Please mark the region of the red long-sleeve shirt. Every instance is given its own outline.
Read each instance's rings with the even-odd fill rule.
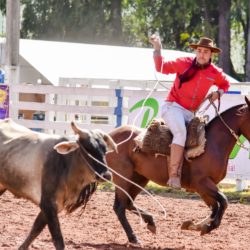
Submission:
[[[217,87],[225,92],[227,91],[230,85],[228,80],[222,70],[211,63],[207,68],[203,69],[199,69],[192,78],[188,81],[184,82],[179,89],[179,79],[178,75],[183,73],[187,69],[190,67],[194,58],[188,57],[179,58],[174,61],[164,61],[164,58],[160,55],[154,55],[154,59],[156,70],[164,74],[176,73],[176,77],[173,84],[171,89],[165,101],[175,102],[187,109],[191,111],[196,111],[199,107],[207,94],[211,86],[216,85]]]

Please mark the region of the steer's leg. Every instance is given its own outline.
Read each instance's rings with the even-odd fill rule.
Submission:
[[[24,242],[19,248],[19,250],[24,250],[28,249],[29,246],[33,241],[41,232],[43,230],[47,223],[46,219],[42,211],[41,211],[36,218],[31,230],[28,236]]]
[[[63,237],[61,232],[59,220],[58,218],[56,205],[52,198],[50,199],[42,199],[40,206],[46,217],[47,222],[49,230],[51,234],[54,245],[56,249],[57,250],[63,250],[65,247]]]

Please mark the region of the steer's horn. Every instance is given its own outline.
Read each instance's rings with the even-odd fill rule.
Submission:
[[[81,138],[85,139],[83,138],[88,138],[89,136],[89,132],[86,130],[80,129],[72,120],[71,125],[72,129],[77,136],[78,134]]]

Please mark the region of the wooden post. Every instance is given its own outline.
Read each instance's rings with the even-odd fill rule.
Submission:
[[[5,82],[10,88],[10,94],[9,113],[10,117],[16,119],[18,115],[18,110],[13,110],[11,107],[11,102],[17,102],[18,98],[17,94],[12,93],[11,85],[19,83],[19,49],[20,27],[20,0],[6,0],[6,41],[5,68],[6,78]]]

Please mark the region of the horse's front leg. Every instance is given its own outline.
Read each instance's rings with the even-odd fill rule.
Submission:
[[[132,229],[126,216],[126,208],[130,211],[135,212],[138,216],[138,212],[133,205],[133,202],[137,196],[141,192],[141,188],[138,187],[131,183],[115,178],[114,174],[114,180],[115,184],[124,190],[123,191],[116,186],[115,195],[115,200],[113,208],[122,226],[125,231],[127,236],[130,243],[142,246],[142,243],[138,239]],[[129,177],[128,173],[126,177],[141,187],[145,187],[149,180],[133,171]],[[147,228],[152,232],[156,231],[155,225],[152,215],[147,214],[143,211],[139,211],[142,215],[143,220],[147,223]],[[124,192],[125,190],[129,194],[130,198]]]
[[[201,235],[208,233],[213,230],[219,227],[220,224],[224,213],[227,207],[228,202],[226,197],[223,193],[219,191],[217,187],[212,181],[210,178],[205,179],[207,180],[202,180],[201,184],[197,186],[197,191],[200,195],[201,197],[207,205],[207,206],[211,208],[212,212],[210,216],[198,223],[194,223],[193,221],[187,221],[182,224],[182,229],[193,230],[201,231]]]
[[[124,196],[124,194],[121,194],[121,196],[117,190],[116,189],[115,198],[115,199],[113,208],[127,236],[130,243],[136,244],[140,244],[140,242],[137,238],[133,231],[133,230],[128,221],[126,217],[126,204],[129,203],[128,197]]]
[[[147,225],[147,229],[151,232],[155,234],[156,232],[156,227],[153,216],[149,213],[141,209],[135,207],[133,203],[131,202],[129,202],[127,208],[128,210],[141,217],[143,220]],[[144,177],[143,176],[134,174],[134,178],[132,180],[143,188],[147,185],[148,181],[149,180]],[[134,201],[137,196],[142,190],[142,189],[134,185],[131,185],[129,188],[129,193]]]
[[[152,215],[145,211],[141,209],[137,208],[133,205],[131,204],[128,208],[129,211],[131,211],[137,215],[142,217],[143,221],[147,224],[147,229],[151,232],[155,234],[156,232],[156,226]]]

